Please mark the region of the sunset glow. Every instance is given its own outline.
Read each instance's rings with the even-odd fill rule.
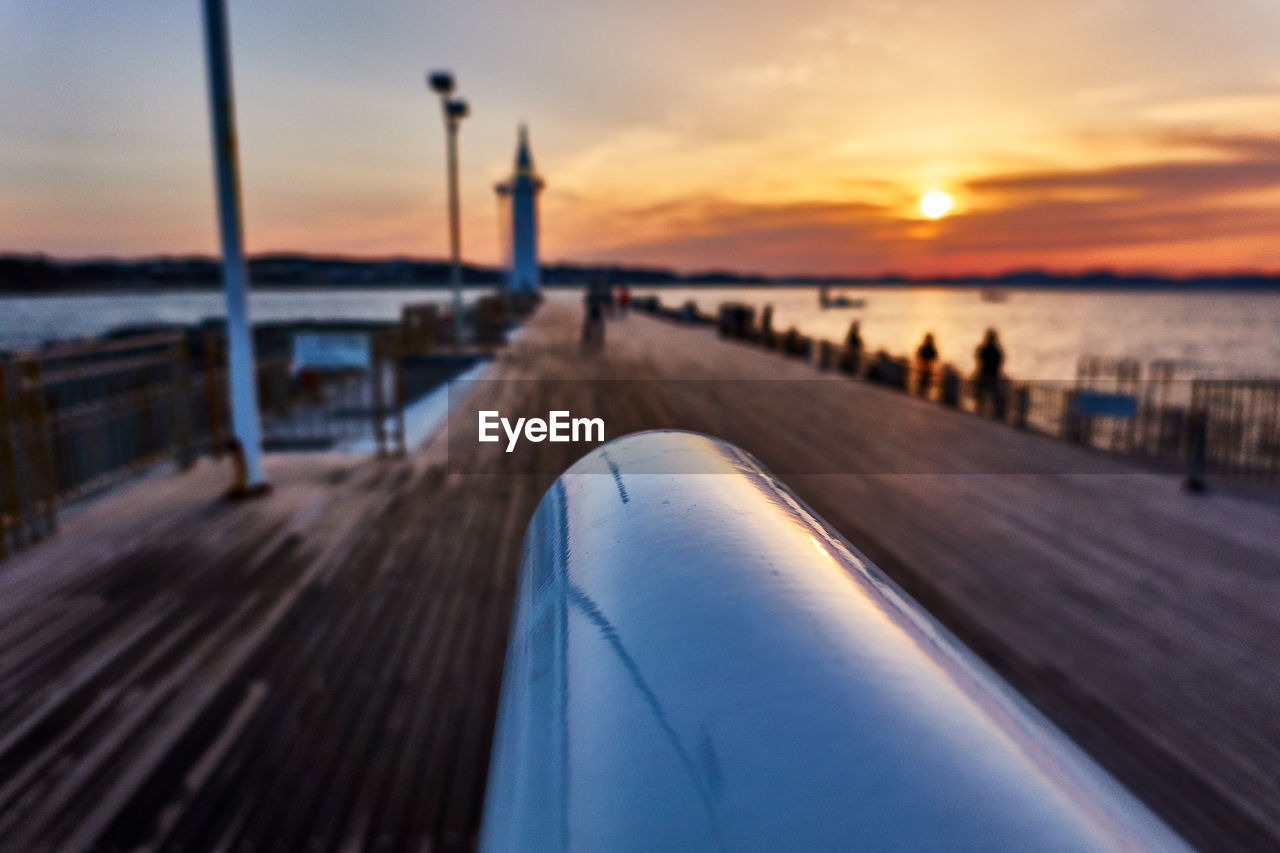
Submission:
[[[1061,0],[1031,7],[969,0],[913,3],[743,2],[729,28],[713,0],[638,5],[605,0],[588,17],[570,0],[525,5],[485,0],[439,15],[423,4],[393,3],[365,9],[327,0],[305,15],[291,4],[230,3],[248,245],[252,252],[278,250],[442,257],[447,251],[440,117],[420,81],[424,67],[450,64],[465,82],[473,113],[462,133],[463,252],[471,260],[495,263],[502,255],[492,184],[508,174],[516,124],[527,120],[539,171],[546,177],[542,241],[548,260],[606,261],[772,273],[989,272],[1027,265],[1077,271],[1101,266],[1179,271],[1280,268],[1280,60],[1273,49],[1280,4],[1236,2],[1207,29],[1199,3],[1171,0],[1155,10],[1136,4],[1083,5]],[[189,6],[129,0],[92,6],[0,0],[0,73],[23,84],[0,88],[0,249],[79,255],[212,252],[215,233],[197,16]],[[920,193],[940,187],[965,202],[920,254]]]

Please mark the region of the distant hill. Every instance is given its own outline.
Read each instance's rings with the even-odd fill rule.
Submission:
[[[578,285],[597,279],[655,286],[833,285],[874,286],[919,284],[981,287],[1197,289],[1201,288],[1280,289],[1280,275],[1252,273],[1167,277],[1149,273],[1127,274],[1104,269],[1078,273],[1059,273],[1036,269],[1015,270],[992,276],[973,275],[914,278],[890,272],[874,276],[804,276],[774,277],[723,270],[682,273],[664,268],[598,264],[555,263],[542,267],[545,285]],[[0,292],[37,293],[70,290],[127,289],[214,288],[220,284],[220,267],[217,259],[197,256],[114,259],[61,260],[41,255],[0,254]],[[446,261],[408,258],[366,259],[275,253],[252,257],[248,265],[251,282],[259,287],[340,287],[445,286],[449,279],[449,265]],[[466,263],[463,282],[470,285],[498,284],[505,278],[503,269]]]

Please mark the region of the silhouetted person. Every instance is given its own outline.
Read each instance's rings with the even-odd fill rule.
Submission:
[[[864,346],[860,333],[860,326],[859,321],[855,320],[851,324],[846,337],[844,359],[842,368],[845,372],[856,375],[860,370]]]
[[[627,284],[623,283],[618,286],[616,300],[620,316],[626,316],[628,311],[631,299],[630,289]]]
[[[772,325],[773,307],[771,304],[767,304],[764,308],[762,313],[760,330],[762,339],[766,343],[771,342],[774,336]]]
[[[926,333],[922,343],[916,352],[918,375],[917,391],[920,396],[927,397],[931,389],[933,370],[939,355],[932,333]]]
[[[980,414],[984,412],[988,400],[991,404],[994,415],[1000,416],[1004,410],[1001,389],[1001,373],[1004,357],[1004,353],[999,343],[995,329],[988,329],[982,344],[974,351],[978,369],[977,381],[975,389],[975,403]]]

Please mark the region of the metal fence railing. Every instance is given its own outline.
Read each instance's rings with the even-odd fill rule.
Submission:
[[[11,550],[48,535],[56,528],[56,479],[52,443],[40,395],[41,380],[39,362],[30,358],[0,361],[0,558]]]
[[[57,344],[32,352],[0,356],[0,556],[48,536],[56,527],[56,508],[107,489],[170,459],[181,469],[190,466],[200,454],[219,456],[230,447],[229,413],[226,406],[225,338],[218,326]],[[260,335],[257,368],[258,395],[266,447],[278,449],[323,449],[361,437],[373,437],[379,453],[403,446],[403,387],[398,327],[369,331],[369,360],[365,366],[333,371],[300,369],[293,363],[287,336]]]
[[[183,469],[201,455],[220,456],[231,447],[225,330],[218,322],[194,328],[130,332],[111,337],[58,343],[31,352],[0,354],[0,557],[49,535],[55,529],[57,507],[100,492],[170,459]],[[379,455],[405,450],[405,392],[418,396],[446,379],[457,363],[434,352],[442,344],[477,359],[504,342],[509,325],[534,310],[538,300],[491,296],[477,301],[465,318],[471,341],[461,348],[453,338],[453,323],[431,303],[405,306],[399,322],[376,323],[306,322],[254,327],[256,382],[264,445],[268,450],[301,450],[372,446]],[[299,335],[324,338],[315,348],[340,355],[336,362],[300,357]]]
[[[1207,473],[1240,475],[1246,478],[1273,482],[1280,481],[1280,379],[1237,380],[1208,379],[1192,381],[1190,410],[1204,414],[1204,459]]]
[[[53,490],[60,504],[109,486],[166,457],[174,457],[185,467],[194,457],[191,380],[185,335],[174,333],[132,336],[116,340],[59,345],[22,358],[29,377],[23,390],[44,413],[53,464]]]
[[[1205,378],[1206,371],[1193,364],[1163,360],[1143,364],[1133,359],[1081,358],[1075,380],[1029,381],[1004,377],[985,381],[946,363],[923,364],[917,360],[811,338],[793,328],[782,332],[772,328],[768,308],[758,317],[755,308],[740,304],[723,304],[717,317],[704,315],[692,301],[678,308],[664,307],[655,296],[632,300],[636,309],[675,321],[716,326],[721,336],[736,339],[897,390],[1101,450],[1144,457],[1186,470],[1192,480],[1209,473],[1266,484],[1280,484],[1280,379]]]

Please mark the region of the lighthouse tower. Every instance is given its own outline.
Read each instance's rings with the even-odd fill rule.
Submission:
[[[514,172],[508,180],[496,186],[496,190],[502,200],[509,199],[511,228],[510,265],[508,288],[512,294],[536,295],[541,287],[537,245],[537,196],[545,184],[535,171],[529,147],[527,129],[522,123],[519,130]]]

